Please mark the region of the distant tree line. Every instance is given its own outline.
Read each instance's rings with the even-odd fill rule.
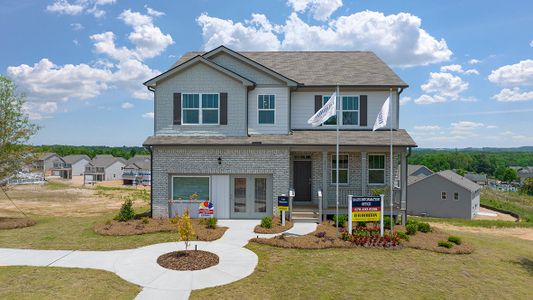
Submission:
[[[85,154],[92,158],[93,158],[97,155],[104,154],[110,154],[117,157],[122,157],[128,159],[136,155],[149,155],[149,151],[145,148],[141,147],[125,147],[127,146],[119,147],[97,146],[81,146],[59,145],[43,145],[41,146],[34,146],[34,151],[38,153],[47,152],[52,152],[57,154],[61,156],[76,154]]]
[[[506,181],[516,180],[517,176],[517,171],[508,167],[513,166],[533,166],[533,152],[496,152],[474,151],[423,150],[414,150],[409,158],[409,164],[417,164],[424,165],[432,170],[436,172],[449,169],[455,169],[461,174],[468,172],[483,173],[495,178]]]

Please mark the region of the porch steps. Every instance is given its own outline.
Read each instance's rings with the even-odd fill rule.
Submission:
[[[292,221],[295,223],[319,223],[320,221],[320,216],[318,210],[308,209],[293,209],[292,217]]]

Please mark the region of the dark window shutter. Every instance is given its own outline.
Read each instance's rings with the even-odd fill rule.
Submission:
[[[228,112],[227,107],[227,103],[228,93],[220,93],[220,103],[219,107],[220,111],[220,125],[227,125],[227,114]]]
[[[368,115],[367,110],[368,105],[367,100],[367,95],[360,95],[360,126],[367,126],[367,121]]]
[[[322,95],[315,95],[315,113],[319,111],[322,108],[323,104],[323,99]]]
[[[181,93],[174,93],[173,96],[173,109],[174,119],[173,124],[176,125],[181,125]]]

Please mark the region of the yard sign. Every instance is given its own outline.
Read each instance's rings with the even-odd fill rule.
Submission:
[[[198,216],[202,218],[213,218],[214,216],[214,205],[212,202],[206,201],[202,201],[199,206],[199,209]]]
[[[349,221],[348,219],[349,231],[351,234],[352,230],[352,222],[367,222],[380,221],[381,233],[383,237],[383,195],[377,196],[355,196],[349,195],[348,200],[348,209]]]
[[[289,209],[289,197],[287,196],[278,196],[278,207],[279,211],[288,211]]]

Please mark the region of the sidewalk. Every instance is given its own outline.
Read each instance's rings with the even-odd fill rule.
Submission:
[[[188,299],[192,290],[205,288],[228,284],[246,277],[252,274],[258,262],[258,255],[244,247],[252,237],[272,237],[276,234],[257,234],[253,232],[254,228],[259,222],[258,220],[219,220],[218,225],[229,227],[221,239],[210,242],[192,242],[192,248],[196,245],[198,249],[216,253],[219,257],[219,264],[202,270],[194,271],[177,271],[164,268],[157,264],[157,258],[164,253],[186,249],[183,242],[177,242],[156,244],[134,249],[109,251],[46,250],[0,248],[0,265],[11,265],[70,267],[99,269],[113,272],[125,280],[143,287],[136,299]],[[301,235],[309,233],[316,229],[316,223],[296,223],[293,228],[284,233],[288,234]]]

